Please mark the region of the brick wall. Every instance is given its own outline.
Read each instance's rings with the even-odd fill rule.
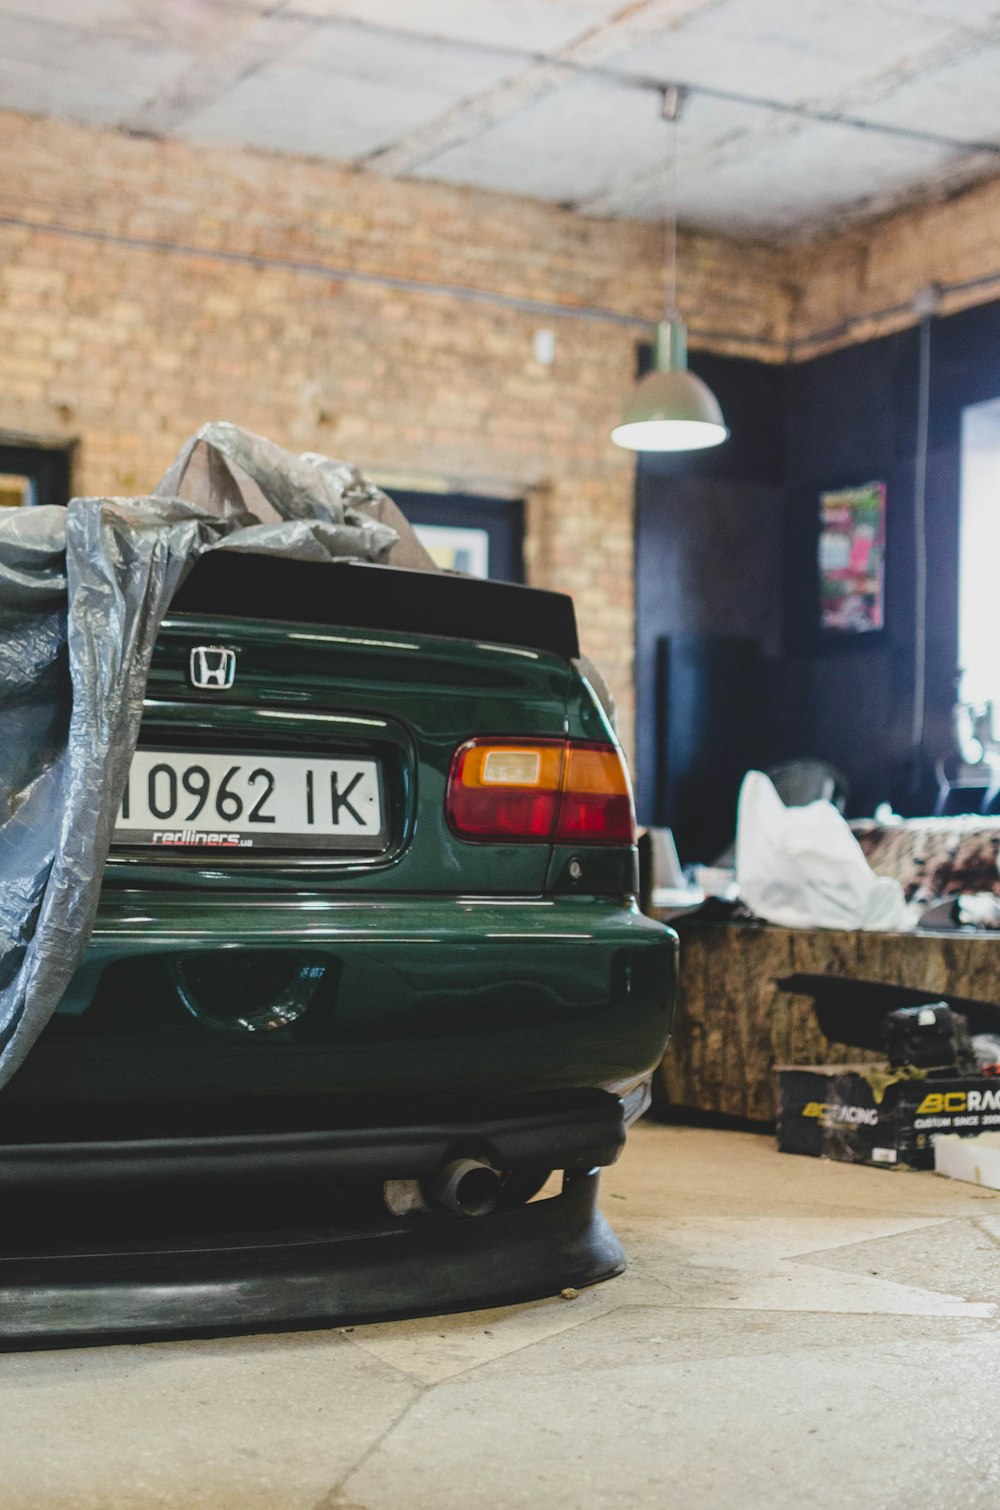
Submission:
[[[530,201],[425,184],[393,182],[309,160],[135,137],[12,114],[0,114],[0,430],[77,441],[74,484],[80,492],[138,493],[154,484],[185,437],[209,417],[234,420],[295,449],[320,449],[382,475],[528,499],[526,554],[531,581],[575,593],[585,649],[602,665],[618,698],[627,743],[632,729],[632,459],[607,439],[632,378],[639,325],[578,317],[583,307],[646,320],[658,316],[662,232],[658,226],[592,220]],[[985,266],[993,252],[983,215],[995,222],[996,188],[972,191],[960,202],[882,223],[873,248],[861,231],[811,249],[809,255],[699,235],[680,237],[680,298],[696,346],[783,361],[791,340],[851,312],[879,307],[889,290]],[[547,367],[533,359],[532,335],[543,326],[556,332],[555,362]],[[948,230],[948,214],[962,216],[961,248]],[[458,288],[487,293],[483,300],[458,296]]]
[[[585,648],[602,665],[620,701],[626,738],[631,730],[632,588],[632,461],[607,439],[631,380],[641,326],[583,319],[379,282],[386,278],[472,287],[502,298],[657,317],[661,231],[655,226],[589,220],[533,202],[434,186],[391,182],[313,161],[140,138],[10,114],[0,116],[0,429],[79,440],[74,481],[76,491],[134,493],[153,485],[186,435],[208,418],[229,418],[295,449],[319,449],[372,470],[528,498],[527,558],[531,581],[575,592]],[[682,246],[682,295],[692,326],[728,333],[719,348],[775,357],[787,339],[790,299],[776,254],[695,235]],[[556,332],[555,361],[548,367],[533,359],[532,334],[542,326]],[[333,268],[376,281],[323,273]]]
[[[958,194],[906,210],[796,250],[809,274],[796,292],[792,329],[795,358],[807,358],[841,345],[866,340],[915,323],[911,303],[916,293],[933,282],[944,285],[940,312],[949,313],[1000,297],[1000,181],[997,177]]]

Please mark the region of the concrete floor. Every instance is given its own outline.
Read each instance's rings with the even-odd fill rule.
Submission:
[[[157,1507],[305,1510],[583,1510],[590,1506],[751,1510],[840,1503],[854,1509],[923,1506],[997,1510],[1000,1495],[1000,1197],[934,1176],[855,1168],[777,1154],[769,1137],[641,1124],[620,1165],[605,1177],[604,1206],[630,1252],[630,1273],[578,1296],[463,1316],[287,1336],[14,1355],[0,1358],[0,1506],[2,1510]]]

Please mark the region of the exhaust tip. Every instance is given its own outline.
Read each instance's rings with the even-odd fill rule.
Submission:
[[[465,1158],[455,1160],[445,1166],[428,1184],[428,1192],[434,1200],[455,1212],[469,1216],[489,1215],[499,1204],[502,1188],[501,1176],[494,1168],[478,1160]]]

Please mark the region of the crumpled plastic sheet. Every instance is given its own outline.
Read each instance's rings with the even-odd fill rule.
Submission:
[[[831,801],[817,800],[802,806],[786,807],[770,779],[763,772],[751,771],[744,777],[738,800],[736,847],[736,875],[741,902],[759,917],[771,923],[794,928],[893,931],[911,931],[917,920],[907,905],[901,884],[893,878],[875,875],[848,824]]]
[[[85,950],[97,909],[103,872],[137,737],[153,644],[174,594],[199,557],[211,549],[243,549],[320,563],[349,558],[436,570],[396,505],[351,467],[318,455],[297,456],[232,424],[207,424],[187,444],[152,495],[134,499],[78,498],[67,506],[2,511],[0,525],[0,1086],[14,1073],[54,1012]]]

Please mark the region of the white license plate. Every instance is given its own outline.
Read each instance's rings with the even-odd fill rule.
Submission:
[[[371,851],[385,849],[387,833],[379,763],[371,758],[276,757],[265,755],[207,754],[141,749],[135,753],[114,835],[115,844],[161,848],[264,849],[340,849]]]

